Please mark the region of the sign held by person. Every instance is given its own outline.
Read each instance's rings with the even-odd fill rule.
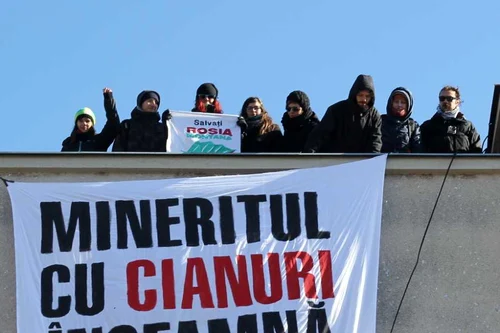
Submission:
[[[167,123],[169,134],[167,141],[167,152],[178,153],[192,153],[215,154],[240,153],[241,148],[241,130],[237,123],[238,116],[234,115],[215,114],[196,112],[169,111],[172,117]]]

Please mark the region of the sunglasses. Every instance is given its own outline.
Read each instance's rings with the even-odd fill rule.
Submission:
[[[452,102],[453,100],[457,99],[456,97],[448,96],[439,96],[439,101],[443,102],[444,101]]]
[[[202,99],[208,98],[211,99],[211,98],[215,99],[215,96],[213,95],[209,95],[201,94],[197,96]]]
[[[287,107],[286,110],[288,112],[299,112],[301,108],[299,107]]]

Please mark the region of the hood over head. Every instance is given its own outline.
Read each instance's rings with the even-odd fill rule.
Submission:
[[[287,96],[285,108],[288,107],[289,102],[290,103],[296,103],[301,107],[305,114],[305,118],[309,118],[311,116],[312,112],[312,111],[309,98],[306,93],[302,92],[303,91],[295,90],[297,91],[293,91]]]
[[[300,115],[294,118],[290,118],[288,112],[284,112],[281,122],[286,129],[290,129],[297,128],[304,126],[308,122],[319,123],[319,119],[313,111],[311,107],[309,98],[305,92],[297,90],[290,93],[287,97],[285,107],[288,107],[289,103],[297,103],[301,107],[304,112]]]
[[[364,75],[362,74],[357,77],[350,90],[348,99],[356,105],[357,105],[356,95],[363,90],[367,90],[372,92],[372,98],[368,104],[370,108],[374,106],[375,100],[375,91],[373,78],[369,75]]]
[[[396,87],[391,93],[388,99],[388,100],[386,108],[386,112],[388,116],[396,119],[401,121],[405,121],[411,117],[413,105],[413,100],[412,93],[407,89],[403,87]],[[392,114],[392,102],[395,95],[396,95],[399,94],[405,97],[407,102],[408,107],[407,114],[403,117],[399,117]]]

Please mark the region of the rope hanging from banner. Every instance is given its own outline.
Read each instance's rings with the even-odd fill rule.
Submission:
[[[2,180],[2,181],[6,187],[8,187],[8,183],[14,183],[14,181],[10,180],[0,176],[0,180]]]
[[[395,327],[399,313],[411,281],[418,265],[420,260],[420,257],[425,240],[431,223],[438,203],[444,186],[446,181],[453,162],[456,156],[456,150],[451,159],[445,174],[439,191],[432,210],[423,235],[421,241],[418,252],[415,264],[408,280],[398,307],[391,328],[390,333],[392,333]]]

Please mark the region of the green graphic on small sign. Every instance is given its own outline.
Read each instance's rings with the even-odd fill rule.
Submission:
[[[231,149],[221,144],[214,144],[214,143],[210,141],[204,142],[200,142],[198,141],[193,144],[185,153],[194,153],[215,154],[222,154],[231,153],[235,152],[235,149]]]

